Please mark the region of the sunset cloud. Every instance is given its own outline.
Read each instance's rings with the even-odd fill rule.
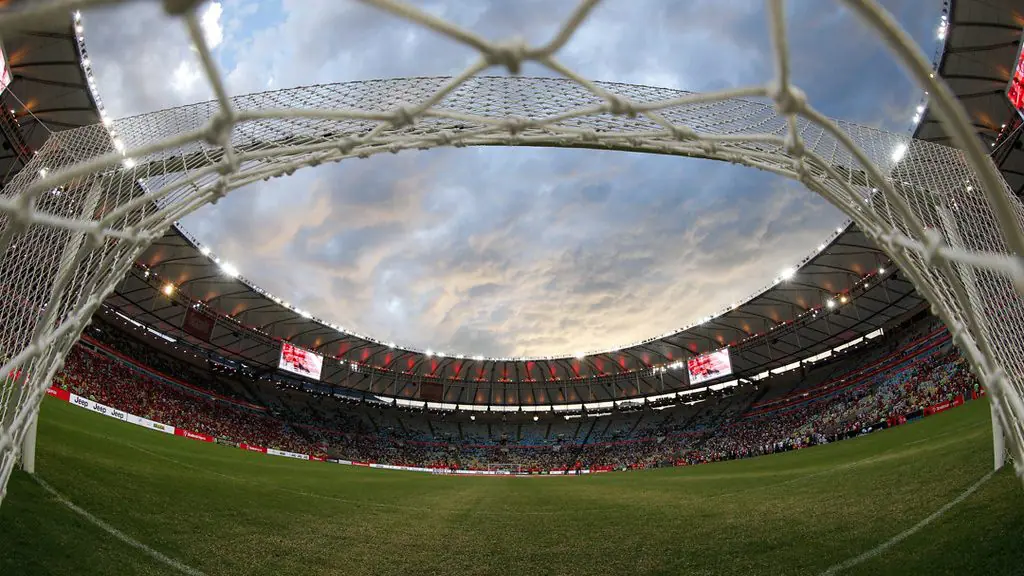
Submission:
[[[797,185],[757,171],[707,161],[609,152],[515,148],[478,148],[408,152],[310,169],[240,191],[184,220],[185,227],[260,286],[321,317],[385,341],[465,355],[544,355],[612,347],[667,332],[749,295],[810,252],[843,220],[839,212]],[[224,0],[215,14],[220,70],[232,94],[312,84],[402,76],[457,74],[477,56],[469,47],[359,3],[337,0],[284,0],[272,3]],[[558,57],[586,78],[704,91],[770,81],[774,71],[763,2],[708,0],[669,3],[656,0],[610,0],[601,4]],[[801,0],[788,3],[795,80],[825,114],[906,132],[920,96],[880,44],[837,2]],[[187,73],[197,64],[181,24],[162,15],[157,4],[87,12],[89,50],[103,98],[114,116],[123,116],[210,98],[209,86]],[[545,0],[475,2],[418,2],[419,7],[493,40],[521,37],[534,44],[548,40],[576,3]],[[904,0],[885,4],[931,55],[940,3]],[[553,76],[553,72],[531,64],[524,74]]]

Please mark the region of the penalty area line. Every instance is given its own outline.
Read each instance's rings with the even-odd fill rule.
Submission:
[[[832,566],[820,573],[820,576],[832,576],[881,555],[904,540],[915,534],[923,529],[969,497],[994,476],[997,470],[991,470],[962,493],[916,524],[877,546],[859,555]]]
[[[89,512],[75,504],[39,477],[33,474],[31,478],[60,503],[92,524],[96,526],[122,542],[146,554],[152,558],[188,576],[205,576],[203,572],[191,567],[171,558],[128,535],[93,515]]]

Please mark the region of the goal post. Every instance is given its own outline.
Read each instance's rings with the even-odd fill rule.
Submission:
[[[193,0],[164,2],[164,6],[186,26],[216,100],[52,134],[28,165],[0,192],[0,377],[0,502],[15,463],[24,451],[25,468],[33,468],[34,422],[47,387],[89,319],[144,249],[179,219],[237,189],[306,167],[386,153],[451,146],[526,146],[606,149],[704,158],[746,165],[797,181],[835,205],[897,263],[947,326],[992,400],[993,420],[1020,476],[1024,470],[1024,209],[983,149],[962,106],[909,38],[874,0],[842,0],[886,44],[911,78],[930,95],[929,109],[946,126],[956,149],[822,116],[792,83],[783,0],[767,0],[776,75],[772,83],[700,94],[662,88],[595,82],[581,77],[558,61],[558,52],[585,22],[597,0],[583,0],[548,42],[535,46],[489,41],[398,0],[363,0],[415,26],[429,28],[479,52],[479,59],[452,78],[403,78],[314,86],[230,97],[201,31]],[[0,34],[22,29],[46,18],[67,18],[67,10],[118,0],[68,0],[25,4],[23,9],[0,14]],[[524,78],[517,75],[526,61],[544,67],[558,78]],[[484,76],[492,68],[503,68],[513,76]]]
[[[35,463],[36,443],[38,423],[38,410],[31,418],[22,441],[21,452],[21,468],[26,472],[30,474],[35,474]]]
[[[993,449],[994,470],[999,470],[1006,464],[1007,451],[1005,433],[996,400],[990,400]]]

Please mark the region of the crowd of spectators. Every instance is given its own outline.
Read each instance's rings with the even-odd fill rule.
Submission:
[[[531,444],[484,437],[469,432],[459,438],[438,420],[433,427],[427,413],[403,416],[409,424],[388,424],[357,413],[359,406],[322,410],[301,391],[256,399],[259,405],[240,398],[244,386],[221,383],[212,391],[203,386],[216,380],[121,335],[75,345],[54,385],[119,410],[217,438],[219,442],[249,444],[349,460],[437,468],[541,470],[603,467],[617,469],[689,464],[754,456],[835,441],[885,426],[897,419],[919,415],[926,407],[961,396],[970,398],[980,391],[962,355],[947,342],[929,337],[890,354],[874,356],[871,363],[810,389],[801,388],[788,395],[757,404],[759,388],[745,388],[727,396],[712,398],[695,407],[673,408],[657,417],[637,413],[632,419],[609,422],[598,430],[598,417],[579,422],[572,434],[538,442],[537,436],[528,436]]]
[[[66,358],[64,369],[56,376],[55,385],[78,395],[125,412],[234,443],[249,442],[281,449],[307,453],[321,451],[296,432],[293,427],[260,411],[243,407],[174,383],[169,380],[158,379],[121,360],[78,344],[74,347]]]

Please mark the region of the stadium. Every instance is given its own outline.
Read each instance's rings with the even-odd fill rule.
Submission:
[[[776,1],[764,3],[778,75],[770,86],[698,92],[581,77],[554,59],[572,34],[583,34],[595,2],[583,2],[537,46],[483,39],[416,5],[370,0],[367,8],[466,44],[480,57],[461,74],[358,80],[228,94],[203,27],[210,2],[163,2],[159,12],[186,34],[214,99],[113,119],[97,86],[90,19],[117,2],[0,2],[2,181],[0,200],[0,349],[5,377],[0,393],[0,574],[1017,574],[1024,563],[1024,441],[1024,277],[1017,250],[1024,247],[1024,10],[1013,0],[948,0],[922,27],[938,37],[933,50],[899,34],[899,25],[870,0],[837,2],[865,21],[923,91],[909,134],[830,117],[810,107],[790,80],[785,38],[801,25]],[[494,355],[402,344],[339,326],[253,281],[182,223],[193,211],[309,167],[379,155],[462,147],[584,150],[583,154],[648,155],[736,164],[792,179],[838,208],[846,220],[820,243],[801,246],[802,260],[770,263],[781,271],[764,287],[680,328],[626,345],[572,353]],[[555,75],[520,74],[530,61],[548,67]]]

